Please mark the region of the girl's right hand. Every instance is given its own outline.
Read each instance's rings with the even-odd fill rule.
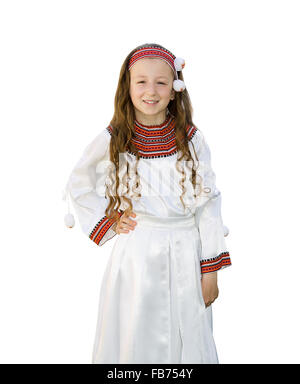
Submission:
[[[137,223],[137,222],[129,218],[129,216],[136,217],[136,215],[133,211],[129,214],[125,212],[124,212],[119,221],[116,227],[115,231],[117,234],[124,233],[129,233],[129,230],[134,230]]]

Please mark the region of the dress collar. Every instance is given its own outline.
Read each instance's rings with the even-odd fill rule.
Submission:
[[[131,139],[138,151],[141,158],[148,159],[167,157],[175,155],[177,152],[176,140],[175,125],[175,120],[174,115],[168,114],[164,122],[158,125],[146,125],[139,123],[135,118],[134,123],[134,137]],[[195,126],[187,124],[186,130],[189,142],[194,136],[197,129]],[[112,126],[110,125],[107,129],[111,135],[112,133]],[[128,150],[128,153],[135,154],[129,151]]]
[[[138,127],[142,128],[140,129],[150,130],[157,129],[161,130],[168,126],[171,120],[172,120],[172,116],[169,114],[168,113],[163,123],[154,125],[146,125],[141,123],[136,119],[134,120],[134,124],[135,128]]]
[[[170,136],[175,137],[175,119],[169,115],[162,124],[152,125],[146,125],[139,123],[136,119],[134,122],[134,127],[135,139],[138,141],[142,141],[158,139],[163,139]]]

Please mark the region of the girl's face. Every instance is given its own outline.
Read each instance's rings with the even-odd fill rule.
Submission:
[[[166,118],[166,112],[169,101],[174,99],[175,95],[175,92],[173,88],[173,72],[169,65],[162,59],[151,58],[145,58],[137,61],[130,70],[130,95],[135,111],[136,119],[141,123],[147,125],[162,124]],[[153,101],[156,103],[147,103],[147,101]]]

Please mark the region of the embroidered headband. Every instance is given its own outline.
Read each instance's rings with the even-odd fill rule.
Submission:
[[[128,67],[129,71],[135,63],[140,59],[150,57],[154,57],[159,58],[163,60],[170,66],[174,73],[176,78],[173,82],[173,89],[177,92],[182,92],[185,88],[185,83],[181,80],[178,77],[177,71],[181,71],[185,66],[185,60],[179,57],[175,57],[169,50],[153,45],[147,45],[137,49],[130,57]]]

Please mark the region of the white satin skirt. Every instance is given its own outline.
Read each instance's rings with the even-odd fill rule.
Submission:
[[[93,364],[107,363],[112,364],[131,363],[162,364],[175,363],[218,364],[218,357],[213,337],[211,305],[206,308],[202,297],[200,264],[201,242],[199,232],[195,224],[195,216],[161,218],[140,214],[136,212],[137,216],[132,220],[138,221],[135,230],[118,235],[104,273],[100,292],[99,307],[92,361]]]

